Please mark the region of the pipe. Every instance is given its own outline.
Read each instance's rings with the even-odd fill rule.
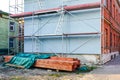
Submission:
[[[64,36],[68,36],[77,35],[89,35],[102,34],[98,32],[90,32],[88,33],[63,33]],[[35,36],[33,37],[39,37],[52,36],[62,36],[62,34],[57,34],[59,35],[53,34],[48,34],[50,35],[46,34],[45,35],[41,35]],[[28,36],[9,36],[12,38],[18,38],[31,37],[30,35]]]
[[[59,8],[55,8],[43,10],[40,10],[32,12],[27,12],[16,14],[9,15],[13,18],[17,18],[30,16],[35,15],[36,15],[40,14],[38,15],[42,14],[40,15],[44,14],[48,14],[55,13],[60,10],[61,10],[60,6]],[[64,9],[68,11],[81,10],[85,9],[98,8],[100,7],[100,2],[97,2],[93,3],[82,4],[70,6],[65,6]]]
[[[98,8],[100,7],[100,2],[97,2],[93,3],[83,4],[71,6],[66,6],[64,9],[68,11],[81,10],[85,9]]]

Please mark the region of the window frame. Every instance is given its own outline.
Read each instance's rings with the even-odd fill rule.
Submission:
[[[13,22],[11,21],[9,26],[9,30],[10,32],[14,32],[15,30],[15,22]],[[11,29],[11,27],[12,27],[12,28]]]
[[[108,8],[108,0],[104,0],[104,6]]]
[[[15,42],[14,38],[9,38],[9,46],[10,48],[14,48],[15,46],[14,42],[15,44]]]

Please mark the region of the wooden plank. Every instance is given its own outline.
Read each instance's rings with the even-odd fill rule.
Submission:
[[[74,58],[62,57],[52,56],[54,57],[50,57],[50,59],[55,60],[60,60],[69,61],[73,61],[77,59]]]
[[[5,63],[5,65],[13,67],[22,68],[24,68],[24,66],[20,66],[12,64],[7,63],[6,65]]]
[[[9,62],[10,60],[13,56],[4,56],[4,62]]]
[[[58,60],[44,59],[42,60],[37,60],[34,65],[34,67],[45,68],[47,68],[59,70],[72,71],[74,71],[78,66],[78,62],[76,61],[70,61]]]

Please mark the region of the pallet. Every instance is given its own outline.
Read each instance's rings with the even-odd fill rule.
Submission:
[[[24,66],[20,66],[12,64],[7,63],[6,65],[5,63],[5,65],[13,67],[22,68],[23,70]]]

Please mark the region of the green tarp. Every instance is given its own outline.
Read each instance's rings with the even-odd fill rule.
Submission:
[[[47,58],[50,58],[51,56],[55,56],[55,55],[51,55],[51,54],[31,54],[31,53],[20,53],[14,56],[12,59],[8,62],[8,64],[13,64],[17,66],[23,66],[24,68],[27,68],[27,69],[30,68],[35,63],[36,59],[47,59]],[[6,64],[7,64],[7,63]]]

